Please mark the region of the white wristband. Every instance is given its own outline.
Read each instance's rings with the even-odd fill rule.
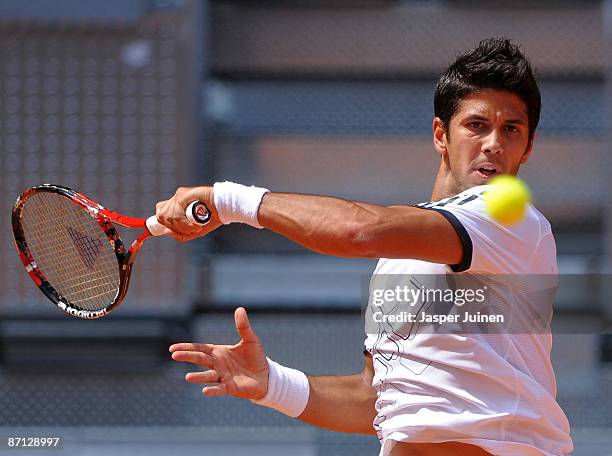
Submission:
[[[283,366],[267,358],[269,367],[268,389],[266,394],[263,398],[251,401],[257,404],[275,409],[280,412],[291,417],[298,417],[304,410],[308,402],[310,389],[308,380],[305,374],[301,371]]]
[[[249,187],[235,183],[226,181],[214,184],[214,201],[220,221],[224,224],[235,223],[244,223],[259,229],[264,228],[259,224],[258,217],[258,210],[263,197],[269,190],[262,188],[253,186]]]

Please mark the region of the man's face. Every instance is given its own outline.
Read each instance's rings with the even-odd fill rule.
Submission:
[[[474,186],[486,184],[492,177],[501,174],[516,174],[521,164],[527,162],[533,144],[528,141],[529,133],[527,108],[524,102],[513,93],[491,89],[483,89],[464,98],[449,125],[450,139],[448,133],[441,124],[438,118],[434,118],[434,144],[450,169],[449,184],[458,192]]]

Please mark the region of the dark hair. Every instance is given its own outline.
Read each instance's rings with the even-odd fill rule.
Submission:
[[[443,125],[447,130],[447,138],[451,141],[448,132],[448,127],[452,118],[456,113],[463,98],[479,90],[487,88],[506,91],[513,93],[520,97],[526,105],[528,113],[529,141],[531,141],[539,121],[541,102],[540,93],[529,62],[519,46],[513,44],[508,38],[490,38],[480,42],[476,48],[457,57],[440,78],[435,91],[434,100],[434,115],[441,119]]]

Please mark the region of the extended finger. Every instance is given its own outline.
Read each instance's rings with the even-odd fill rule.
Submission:
[[[189,351],[177,351],[172,353],[172,359],[176,361],[185,362],[189,362],[198,365],[211,368],[213,367],[213,360],[211,356],[207,354],[201,352]]]
[[[205,396],[210,397],[218,396],[222,395],[227,394],[227,388],[224,384],[221,384],[217,385],[203,388],[202,392]]]
[[[213,349],[213,344],[201,343],[190,343],[192,342],[187,343],[183,342],[184,343],[178,343],[172,344],[169,348],[169,352],[184,351],[197,351],[208,354],[211,354]]]
[[[242,306],[236,309],[234,316],[235,318],[235,323],[236,329],[241,339],[246,343],[257,342],[258,338],[251,327],[246,311]]]
[[[187,382],[194,383],[220,383],[220,378],[218,374],[215,370],[209,370],[202,372],[191,372],[186,374],[185,378]]]

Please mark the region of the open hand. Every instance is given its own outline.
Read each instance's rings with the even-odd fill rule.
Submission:
[[[204,387],[202,391],[205,396],[212,397],[226,394],[245,399],[260,399],[267,393],[269,367],[263,347],[259,339],[251,327],[245,309],[239,306],[234,313],[236,329],[241,339],[236,345],[216,345],[208,343],[179,343],[171,345],[169,349],[175,361],[187,362],[209,369],[205,371],[191,372],[186,375],[186,380],[191,383],[205,383],[213,385]]]

